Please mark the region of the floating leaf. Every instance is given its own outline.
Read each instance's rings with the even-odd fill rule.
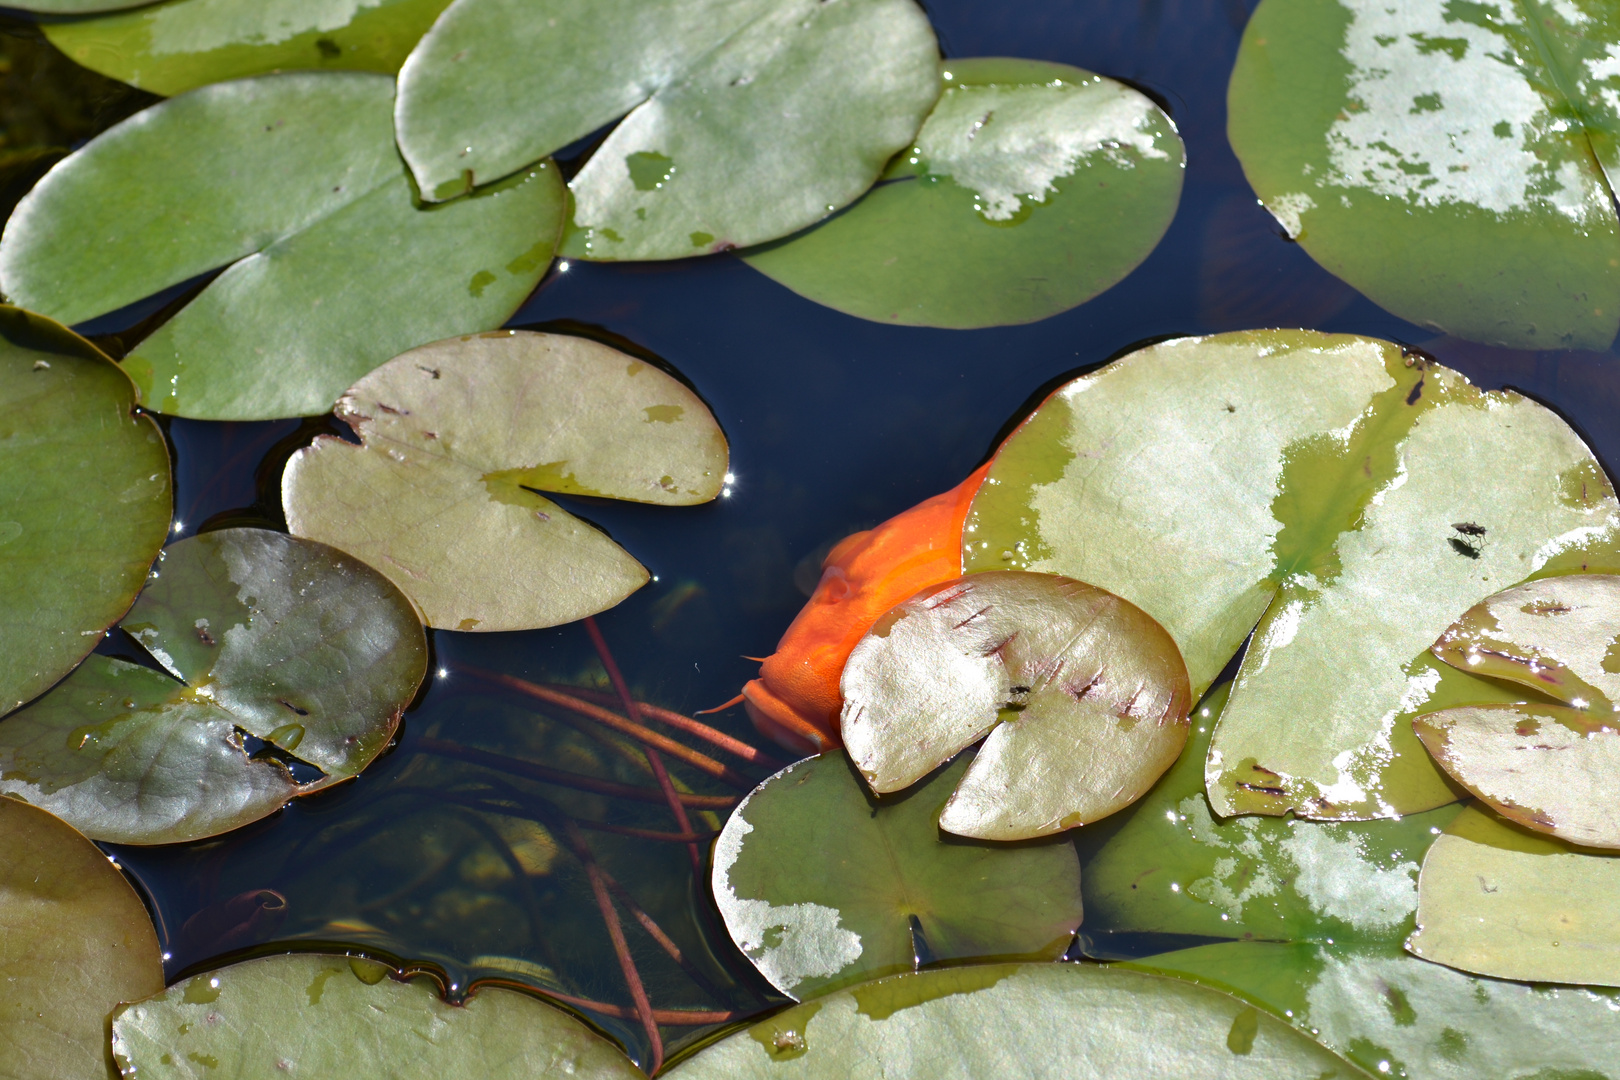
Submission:
[[[117,1009],[111,1020],[113,1054],[123,1076],[200,1078],[221,1075],[268,1080],[288,1076],[387,1076],[407,1080],[500,1080],[543,1076],[569,1076],[589,1080],[640,1080],[643,1076],[616,1047],[570,1015],[529,995],[494,987],[480,989],[461,1007],[444,1002],[426,977],[405,982],[388,966],[362,958],[303,954],[265,957],[200,974],[149,999]]]
[[[1257,331],[1169,341],[1136,352],[1060,388],[1001,447],[964,527],[964,569],[1033,569],[1082,579],[1141,607],[1175,637],[1199,693],[1254,631],[1228,707],[1212,744],[1206,777],[1216,815],[1292,812],[1314,818],[1360,818],[1421,811],[1456,796],[1410,730],[1411,715],[1451,705],[1504,699],[1485,679],[1438,664],[1427,648],[1463,609],[1527,577],[1620,569],[1620,505],[1592,452],[1557,414],[1510,391],[1483,393],[1456,373],[1384,341],[1299,331]]]
[[[269,815],[291,798],[357,774],[386,747],[426,670],[426,638],[406,598],[367,565],[323,545],[263,530],[240,528],[202,534],[171,545],[152,581],[122,625],[169,674],[96,654],[49,694],[0,723],[0,790],[54,812],[95,839],[142,844],[178,842],[217,834]],[[299,785],[277,759],[245,754],[243,731],[321,770],[326,777]]]
[[[1615,53],[1620,30],[1612,5],[1596,0],[1555,4],[1435,0],[1265,0],[1246,29],[1229,90],[1229,137],[1255,190],[1286,230],[1317,261],[1396,315],[1470,339],[1528,349],[1606,349],[1620,325],[1620,234],[1611,193],[1618,164]]]
[[[1148,97],[1119,83],[1067,65],[1028,60],[965,59],[946,64],[947,88],[910,148],[895,159],[878,186],[847,210],[799,235],[746,254],[749,264],[801,295],[846,313],[881,322],[962,328],[1033,322],[1079,305],[1121,280],[1152,251],[1177,211],[1186,154],[1173,124]]]
[[[102,852],[71,827],[42,810],[0,796],[0,1074],[11,1080],[64,1080],[108,1075],[105,1016],[117,1003],[154,994],[164,986],[158,939],[142,900]]]
[[[667,259],[760,243],[798,230],[859,197],[878,177],[891,156],[908,145],[939,91],[936,42],[924,14],[909,0],[620,0],[582,5],[563,0],[456,0],[401,69],[397,124],[401,150],[425,196],[448,198],[526,166],[630,112],[572,181],[574,229],[566,253],[597,259]]]
[[[1561,842],[1523,831],[1470,807],[1434,843],[1424,861],[1419,887],[1418,928],[1406,945],[1417,956],[1466,971],[1517,980],[1620,986],[1620,857],[1582,853]]]
[[[844,669],[842,735],[851,756],[874,792],[902,790],[972,742],[986,738],[966,776],[939,816],[940,828],[960,835],[1008,841],[1049,834],[1104,817],[1138,798],[1178,756],[1186,739],[1189,693],[1186,670],[1168,633],[1138,608],[1082,582],[1045,574],[988,571],[935,586],[888,611],[857,644]]]
[[[1273,1078],[1281,1076],[1349,1080],[1363,1074],[1285,1024],[1226,995],[1177,980],[1087,964],[1034,964],[961,967],[895,976],[819,998],[777,1014],[706,1049],[671,1070],[672,1080],[924,1074],[940,1080],[1013,1075],[1061,1075],[1078,1079],[1132,1077]]]
[[[149,3],[153,0],[8,0],[8,7],[18,10],[54,15],[74,15],[89,14],[130,8]]]
[[[880,975],[913,970],[920,961],[1018,957],[1055,959],[1063,955],[1080,920],[1079,870],[1072,845],[1061,843],[1009,848],[941,841],[935,822],[942,805],[968,765],[961,759],[900,801],[878,802],[867,795],[842,753],[834,752],[796,763],[764,782],[734,810],[716,844],[713,874],[713,891],[730,936],[774,986],[798,1000]]]
[[[527,296],[548,267],[566,194],[554,166],[543,163],[452,207],[420,209],[397,155],[390,122],[393,81],[381,75],[329,72],[265,76],[208,86],[153,107],[114,127],[56,166],[20,203],[0,239],[0,283],[12,299],[70,323],[100,315],[224,265],[229,267],[124,360],[144,403],[162,412],[207,419],[259,419],[323,413],[352,381],[390,357],[424,342],[499,326]]]
[[[450,0],[259,0],[247,5],[235,0],[169,0],[130,11],[81,20],[43,23],[41,30],[58,49],[86,68],[158,94],[172,96],[206,84],[282,70],[314,69],[395,72]]]
[[[15,308],[0,306],[0,715],[45,691],[79,662],[132,603],[168,533],[172,510],[168,451],[155,422],[134,412],[135,389],[114,364],[87,342],[49,320]]]
[[[673,505],[701,504],[719,494],[726,471],[727,443],[707,408],[686,386],[650,365],[587,339],[518,331],[501,331],[435,343],[401,355],[365,377],[345,394],[335,410],[361,437],[362,446],[325,436],[292,457],[282,479],[283,502],[291,530],[352,552],[385,572],[419,606],[431,626],[464,630],[522,629],[570,622],[613,606],[648,580],[647,571],[608,538],[538,493],[543,491]]]

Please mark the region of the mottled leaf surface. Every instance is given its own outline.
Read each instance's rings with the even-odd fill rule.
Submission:
[[[1108,815],[1138,798],[1176,758],[1185,742],[1190,695],[1185,667],[1170,635],[1141,610],[1098,588],[1055,575],[990,570],[936,586],[898,605],[878,620],[853,651],[842,675],[842,736],[853,760],[876,793],[902,790],[973,741],[986,740],[939,817],[940,828],[959,835],[1010,841],[1058,832]]]
[[[1574,431],[1550,410],[1510,391],[1482,393],[1455,372],[1377,340],[1297,331],[1255,331],[1170,341],[1142,349],[1061,387],[1002,446],[968,516],[963,538],[965,570],[1029,568],[1085,580],[1143,608],[1176,638],[1198,693],[1254,632],[1208,758],[1207,785],[1217,815],[1251,812],[1348,819],[1421,811],[1456,797],[1411,730],[1411,716],[1446,706],[1504,699],[1485,679],[1439,664],[1427,649],[1462,610],[1525,578],[1620,568],[1620,507],[1599,464]]]
[[[424,194],[443,199],[509,174],[625,115],[572,182],[573,218],[567,253],[594,259],[668,259],[758,243],[791,233],[852,202],[876,180],[891,156],[908,145],[939,91],[936,42],[924,14],[909,0],[699,0],[623,0],[581,6],[561,0],[456,0],[402,68],[397,121],[400,147]]]
[[[206,84],[282,70],[355,70],[394,73],[449,0],[259,0],[245,4],[237,0],[167,0],[99,17],[41,24],[45,36],[61,51],[86,68],[155,93],[172,96]]]
[[[1172,122],[1149,98],[1117,82],[1067,65],[1027,60],[983,58],[950,60],[943,71],[946,89],[909,150],[896,157],[879,183],[856,204],[802,234],[746,254],[749,264],[801,295],[844,312],[876,321],[962,328],[1034,322],[1083,303],[1123,278],[1151,252],[1176,212],[1184,170],[1184,148]]]
[[[1086,964],[965,966],[890,977],[801,1004],[731,1036],[679,1064],[669,1075],[680,1080],[924,1074],[946,1080],[1002,1076],[1062,1076],[1092,1080],[1178,1076],[1218,1079],[1282,1077],[1347,1080],[1364,1074],[1286,1025],[1228,995],[1178,980]]]
[[[363,558],[389,576],[418,606],[431,626],[465,630],[524,629],[573,621],[612,606],[646,582],[647,571],[611,540],[540,494],[546,492],[614,498],[666,505],[689,505],[712,500],[721,489],[728,462],[727,442],[706,406],[688,387],[658,368],[588,339],[519,331],[500,331],[435,343],[401,355],[365,377],[344,395],[335,411],[363,440],[359,446],[328,435],[293,456],[282,478],[283,503],[291,532],[323,541]]]
[[[96,839],[143,844],[177,842],[213,835],[271,814],[293,796],[360,773],[388,744],[426,669],[427,642],[408,600],[373,569],[327,546],[263,530],[241,528],[201,534],[167,548],[151,583],[122,625],[168,673],[96,654],[47,695],[0,723],[0,791],[48,809]],[[244,752],[244,732],[320,769],[326,777],[299,785],[280,761]]]
[[[996,958],[1055,959],[1063,955],[1081,918],[1079,867],[1072,844],[1048,843],[1014,848],[943,841],[935,824],[941,808],[968,765],[964,759],[953,763],[915,791],[897,800],[872,800],[840,752],[802,760],[764,782],[733,811],[716,843],[712,883],[717,903],[731,938],[775,987],[798,1000],[878,976],[914,970],[920,961]]]
[[[422,343],[499,326],[529,294],[547,268],[560,225],[566,196],[554,165],[541,163],[451,207],[419,207],[391,135],[392,79],[372,73],[305,73],[264,76],[207,86],[151,108],[110,129],[53,168],[19,204],[0,238],[0,286],[15,301],[67,322],[79,322],[117,309],[202,274],[224,268],[191,302],[134,348],[124,363],[148,408],[198,419],[259,419],[323,413],[354,380],[388,358]]]
[[[134,414],[135,388],[105,355],[55,322],[19,309],[0,306],[0,715],[47,690],[85,656],[132,603],[168,533],[172,511],[168,452],[162,434],[152,419]]]
[[[1473,340],[1525,349],[1606,349],[1620,326],[1620,229],[1613,205],[1620,70],[1620,18],[1605,0],[1454,2],[1450,0],[1265,0],[1246,27],[1229,91],[1229,138],[1254,189],[1283,227],[1319,263],[1398,316]]]
[[[1455,820],[1429,851],[1422,868],[1416,930],[1406,947],[1417,956],[1473,973],[1525,981],[1620,986],[1620,856],[1582,851],[1560,841],[1527,832],[1471,807]]]
[[[462,1007],[445,1003],[425,976],[406,982],[384,964],[355,957],[304,954],[264,957],[198,975],[155,996],[117,1010],[111,1019],[113,1055],[123,1076],[199,1079],[227,1075],[248,1080],[276,1080],[288,1076],[384,1075],[405,1080],[502,1080],[566,1075],[586,1080],[634,1080],[643,1076],[615,1046],[570,1015],[527,994],[493,987],[478,990]]]
[[[0,1074],[11,1080],[99,1080],[107,1076],[106,1014],[120,1002],[144,997],[163,989],[163,973],[159,945],[150,917],[139,896],[103,853],[72,827],[42,810],[0,796]]]

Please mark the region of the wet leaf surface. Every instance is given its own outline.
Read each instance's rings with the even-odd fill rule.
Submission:
[[[1067,65],[1027,60],[954,58],[945,65],[946,89],[909,149],[895,158],[880,183],[856,204],[800,235],[745,255],[749,264],[803,296],[846,313],[881,322],[963,328],[1034,322],[1083,303],[1123,278],[1151,252],[1175,215],[1186,157],[1174,124],[1147,97],[1119,83]]]
[[[105,1017],[120,1002],[144,997],[163,989],[163,973],[158,941],[142,899],[101,851],[71,827],[42,810],[0,796],[0,1074],[15,1080],[99,1080],[109,1074]]]
[[[876,180],[891,156],[908,145],[939,91],[936,43],[926,18],[910,0],[856,0],[828,5],[815,0],[616,0],[582,7],[563,0],[457,0],[402,68],[397,119],[400,147],[425,196],[444,199],[511,173],[625,116],[571,183],[574,205],[567,254],[596,259],[669,259],[754,244],[786,235],[855,200]]]
[[[20,203],[0,239],[0,283],[13,299],[69,323],[91,319],[224,266],[202,292],[136,347],[124,362],[147,408],[205,419],[260,419],[321,413],[352,381],[390,357],[427,341],[496,327],[514,311],[546,271],[560,224],[565,194],[554,166],[542,163],[451,207],[419,209],[391,136],[392,81],[382,75],[328,72],[273,75],[209,86],[152,107],[108,131],[56,166]]]
[[[16,308],[0,307],[0,715],[48,689],[79,662],[134,600],[169,530],[172,508],[168,449],[153,420],[134,414],[135,389],[113,363],[90,344],[51,321]]]
[[[439,1080],[567,1075],[589,1080],[631,1080],[644,1076],[619,1049],[572,1016],[529,995],[499,988],[482,988],[461,1007],[445,1003],[427,977],[401,982],[387,965],[355,957],[302,954],[259,958],[201,974],[146,1000],[120,1009],[112,1018],[113,1048],[122,1076],[278,1078],[288,1076],[381,1075]]]
[[[1134,606],[1090,585],[1054,575],[989,571],[936,586],[889,610],[858,643],[844,669],[842,735],[852,759],[874,792],[902,790],[970,743],[985,738],[966,775],[939,815],[940,828],[959,835],[1008,841],[1046,835],[1105,817],[1138,798],[1177,757],[1186,739],[1190,694],[1180,654],[1164,629]]]
[[[158,94],[173,96],[202,85],[282,70],[314,69],[395,72],[449,0],[257,0],[249,5],[230,0],[168,0],[117,14],[41,25],[46,37],[69,57],[93,70]],[[98,9],[118,6],[101,2]]]
[[[406,598],[371,568],[330,547],[263,530],[242,528],[202,534],[169,547],[152,581],[122,624],[167,673],[106,656],[94,655],[49,694],[0,723],[0,790],[56,813],[95,839],[138,844],[169,843],[214,835],[266,816],[300,794],[357,774],[386,747],[426,670],[425,635]],[[243,732],[319,769],[325,777],[299,784],[277,758],[245,752]]]
[[[706,1049],[676,1067],[669,1075],[684,1080],[707,1077],[739,1078],[918,1073],[944,1078],[1045,1074],[1048,1067],[1077,1078],[1185,1076],[1221,1078],[1292,1076],[1347,1080],[1361,1073],[1272,1017],[1228,996],[1178,980],[1086,964],[972,966],[895,976],[810,1001],[769,1018]]]
[[[766,781],[734,810],[715,846],[712,884],[716,901],[732,939],[774,986],[795,999],[805,999],[875,977],[914,970],[920,962],[997,958],[1055,959],[1063,955],[1081,918],[1079,866],[1071,843],[1051,842],[1012,848],[960,842],[941,835],[935,821],[969,763],[959,759],[898,801],[871,798],[841,752],[834,752],[801,761]]]
[[[1229,88],[1229,137],[1256,192],[1283,226],[1318,262],[1400,317],[1473,340],[1525,349],[1607,349],[1620,325],[1620,238],[1611,193],[1617,165],[1616,71],[1620,25],[1612,5],[1596,0],[1549,4],[1526,0],[1474,3],[1422,0],[1392,6],[1371,0],[1266,0],[1248,24]]]
[[[290,530],[350,551],[382,570],[416,603],[431,626],[464,630],[528,629],[569,622],[611,607],[649,580],[640,564],[595,528],[574,517],[539,492],[596,496],[667,505],[689,505],[711,500],[721,491],[729,456],[725,438],[702,400],[676,379],[649,364],[587,339],[518,331],[502,331],[440,342],[400,355],[360,381],[340,400],[336,412],[362,439],[361,447],[329,435],[293,456],[282,479],[283,502]]]
[[[1417,956],[1466,971],[1524,981],[1620,986],[1620,859],[1609,853],[1585,852],[1470,808],[1455,820],[1425,857],[1419,887],[1418,928],[1406,945]]]
[[[1255,631],[1209,755],[1207,781],[1215,811],[1350,819],[1426,810],[1456,797],[1409,727],[1413,714],[1453,705],[1508,699],[1485,679],[1440,665],[1427,649],[1462,610],[1524,578],[1620,568],[1620,509],[1601,467],[1574,431],[1549,409],[1509,391],[1483,393],[1453,371],[1380,340],[1295,331],[1257,331],[1169,341],[1136,352],[1058,389],[1000,449],[964,529],[964,569],[1033,569],[1082,579],[1140,606],[1176,638],[1198,693]]]

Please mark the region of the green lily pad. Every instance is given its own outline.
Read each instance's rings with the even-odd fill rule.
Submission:
[[[544,1076],[569,1076],[587,1080],[638,1080],[644,1076],[615,1046],[570,1015],[527,994],[493,987],[482,988],[459,1007],[442,1001],[429,978],[405,981],[387,965],[355,957],[304,954],[264,957],[201,974],[148,999],[119,1008],[111,1018],[113,1054],[123,1077],[203,1078],[221,1075],[272,1080],[288,1076],[385,1076],[408,1080],[500,1080]]]
[[[39,695],[74,667],[133,602],[169,530],[172,510],[168,450],[155,421],[134,412],[135,389],[116,366],[93,346],[52,321],[19,309],[0,306],[0,715]]]
[[[520,169],[629,112],[573,180],[573,229],[565,253],[593,259],[668,259],[764,242],[798,230],[859,197],[878,177],[891,156],[908,145],[940,90],[936,42],[925,16],[910,0],[702,0],[617,0],[581,5],[562,0],[456,0],[401,69],[397,123],[400,147],[424,195],[443,200]]]
[[[989,571],[937,585],[894,607],[877,621],[852,651],[841,680],[843,742],[868,785],[878,794],[904,789],[972,742],[986,739],[966,775],[939,815],[944,831],[984,839],[1017,840],[1054,833],[1107,816],[1139,798],[1178,756],[1187,737],[1190,697],[1185,666],[1167,632],[1139,609],[1100,589],[1056,575]]]
[[[354,70],[394,73],[450,0],[260,0],[246,5],[236,0],[169,0],[130,11],[77,20],[42,24],[41,29],[54,46],[84,67],[155,93],[172,96],[207,84],[283,70]]]
[[[1620,325],[1620,227],[1613,205],[1620,77],[1610,56],[1620,40],[1620,19],[1604,1],[1455,3],[1450,0],[1265,0],[1248,23],[1229,88],[1229,138],[1255,191],[1291,236],[1322,265],[1400,317],[1473,340],[1525,349],[1607,349]]]
[[[538,493],[544,491],[686,506],[711,500],[722,490],[729,455],[725,438],[704,403],[681,382],[652,366],[585,338],[501,330],[437,343],[402,354],[365,377],[344,395],[335,412],[361,437],[362,446],[325,436],[292,457],[282,478],[283,503],[291,532],[337,546],[380,568],[417,604],[430,626],[464,630],[527,629],[572,621],[612,607],[648,580],[646,569],[608,538]]]
[[[1521,830],[1470,807],[1434,843],[1424,861],[1419,887],[1418,927],[1406,947],[1417,956],[1466,971],[1502,978],[1530,981],[1620,986],[1620,857],[1581,852],[1564,843]]]
[[[800,295],[852,315],[881,322],[962,328],[1034,322],[1081,304],[1121,280],[1153,250],[1176,212],[1184,173],[1185,150],[1172,122],[1150,99],[1127,86],[1077,68],[1042,61],[982,58],[951,60],[943,73],[947,88],[909,149],[893,160],[881,183],[850,208],[797,236],[747,253],[744,261]]]
[[[1178,980],[1079,963],[961,967],[889,977],[790,1008],[703,1050],[670,1071],[672,1080],[891,1075],[925,1075],[933,1079],[1060,1075],[1080,1080],[1182,1076],[1226,1080],[1285,1077],[1349,1080],[1365,1075],[1286,1025],[1229,996]]]
[[[1201,946],[1130,963],[1130,968],[1177,975],[1249,1000],[1338,1052],[1374,1076],[1467,1080],[1486,1077],[1516,1080],[1605,1080],[1615,1075],[1614,1064],[1620,1057],[1620,1029],[1614,1021],[1620,998],[1610,991],[1540,986],[1474,977],[1400,953],[1398,946],[1245,941]]]
[[[0,790],[59,815],[94,839],[139,844],[178,842],[213,835],[270,815],[291,798],[356,775],[386,747],[426,671],[426,640],[407,599],[376,571],[331,547],[267,531],[240,527],[186,538],[167,549],[151,583],[122,624],[169,674],[104,656],[92,656],[56,689],[0,723]],[[276,758],[245,754],[243,731],[322,771],[326,776],[300,785]]]
[[[392,139],[392,81],[381,74],[326,72],[263,76],[205,87],[153,107],[104,133],[56,166],[20,203],[0,239],[0,284],[14,300],[70,323],[104,314],[218,267],[227,267],[196,298],[135,348],[123,364],[140,389],[142,403],[161,412],[206,419],[261,419],[323,413],[353,380],[394,355],[425,342],[499,326],[528,295],[547,268],[561,221],[565,192],[554,165],[543,163],[452,207],[418,208]]]
[[[1140,607],[1171,632],[1185,659],[1197,694],[1255,632],[1209,754],[1206,781],[1216,815],[1252,812],[1350,820],[1420,811],[1450,802],[1456,794],[1412,733],[1409,719],[1420,711],[1505,698],[1484,678],[1437,663],[1427,648],[1463,609],[1525,578],[1620,569],[1620,505],[1591,451],[1557,414],[1512,392],[1481,392],[1456,373],[1384,341],[1301,331],[1258,331],[1167,341],[1138,351],[1060,388],[1001,446],[964,527],[964,570],[1030,569],[1083,579]]]
[[[117,1003],[144,997],[163,989],[163,973],[159,944],[150,918],[139,896],[103,853],[70,826],[42,810],[0,796],[0,1074],[11,1080],[54,1080],[108,1076],[105,1016]]]
[[[803,760],[768,779],[735,808],[716,844],[711,885],[730,937],[776,988],[799,1000],[878,976],[913,970],[922,959],[1008,958],[1056,959],[1065,952],[1081,917],[1079,868],[1072,844],[1052,843],[1010,848],[942,841],[935,823],[942,805],[968,766],[960,759],[900,801],[879,802],[869,797],[841,752]]]

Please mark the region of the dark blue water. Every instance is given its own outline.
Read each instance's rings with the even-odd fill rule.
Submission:
[[[686,713],[729,699],[756,670],[743,656],[767,654],[802,602],[806,574],[829,543],[960,482],[1044,387],[1151,338],[1267,326],[1300,326],[1378,336],[1421,347],[1489,389],[1510,385],[1560,410],[1608,464],[1620,459],[1620,388],[1611,354],[1511,352],[1455,342],[1389,315],[1312,263],[1257,204],[1225,139],[1225,82],[1250,5],[1246,0],[1035,0],[1018,4],[933,0],[926,5],[948,56],[1004,55],[1061,61],[1134,83],[1168,107],[1188,146],[1187,182],[1178,215],[1158,249],[1126,280],[1084,306],[1034,325],[964,332],[895,327],[860,321],[802,300],[728,255],[661,265],[558,264],[510,325],[588,334],[656,356],[682,373],[708,401],[731,441],[735,494],[706,507],[669,509],[576,499],[567,505],[603,528],[651,569],[656,581],[598,621],[639,697]],[[595,802],[419,752],[423,738],[453,739],[532,760],[576,758],[615,776],[628,767],[519,699],[484,687],[462,673],[471,666],[557,683],[601,680],[600,667],[581,627],[486,635],[434,632],[436,678],[408,715],[400,745],[356,782],[216,841],[165,849],[118,849],[118,857],[151,894],[170,952],[169,975],[276,942],[348,944],[433,966],[459,987],[494,973],[489,956],[518,958],[503,977],[623,1006],[629,1000],[587,889],[562,856],[548,872],[521,877],[496,865],[533,857],[511,808],[543,822],[558,799],[572,812],[651,829],[673,829],[662,807]],[[692,975],[627,929],[656,1008],[751,1012],[776,1001],[716,928],[708,898],[681,845],[591,834],[601,859],[687,952]],[[227,424],[170,421],[181,535],[230,523],[278,524],[277,487],[284,457],[324,427],[317,421]],[[632,1019],[589,1013],[645,1061],[646,1040]],[[663,1035],[674,1046],[710,1028],[670,1025]],[[749,731],[736,710],[716,722],[739,735]],[[730,790],[684,773],[697,791]]]

